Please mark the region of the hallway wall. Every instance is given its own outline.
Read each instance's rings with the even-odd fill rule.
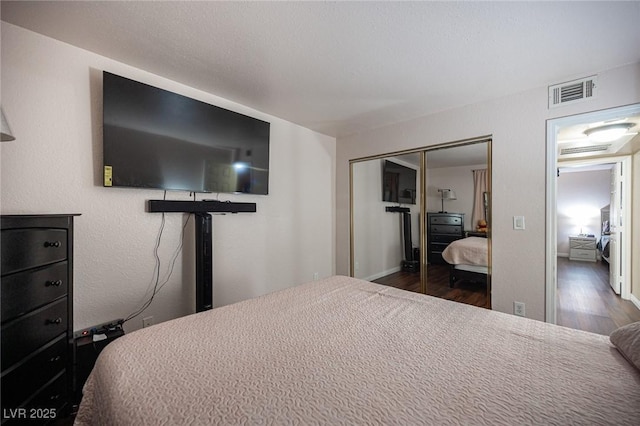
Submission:
[[[561,168],[558,180],[557,205],[557,250],[558,256],[569,257],[569,235],[592,234],[597,238],[601,236],[600,209],[610,204],[610,170],[584,170],[584,168],[571,169]]]

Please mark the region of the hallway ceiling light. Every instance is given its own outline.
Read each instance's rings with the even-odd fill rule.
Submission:
[[[625,134],[626,134],[629,129],[635,125],[635,123],[620,123],[616,124],[610,124],[588,129],[583,132],[591,140],[597,142],[612,142],[618,139]]]

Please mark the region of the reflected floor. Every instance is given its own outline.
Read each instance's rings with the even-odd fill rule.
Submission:
[[[483,284],[474,282],[461,280],[456,283],[454,288],[449,288],[449,265],[445,264],[441,265],[435,264],[427,266],[427,294],[436,297],[476,306],[483,307],[487,307],[487,299],[486,288]],[[415,292],[420,292],[420,272],[406,272],[400,271],[380,278],[373,281],[373,282]]]

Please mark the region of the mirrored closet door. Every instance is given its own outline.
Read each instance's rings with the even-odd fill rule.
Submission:
[[[485,139],[443,145],[412,152],[351,161],[351,275],[365,280],[478,306],[490,307],[490,268],[491,140]],[[476,253],[475,258],[469,254]]]

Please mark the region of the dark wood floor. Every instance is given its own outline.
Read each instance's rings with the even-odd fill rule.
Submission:
[[[463,280],[456,282],[454,289],[449,287],[449,265],[440,265],[436,264],[427,266],[427,294],[433,296],[462,303],[483,307],[487,307],[487,292],[484,284]],[[400,271],[381,278],[373,282],[415,292],[420,292],[420,272],[406,272]]]
[[[576,329],[607,335],[618,327],[640,320],[640,310],[631,302],[623,299],[614,293],[609,284],[609,272],[608,265],[602,261],[595,262],[571,261],[567,258],[557,258],[557,324]]]
[[[594,262],[570,261],[566,258],[558,258],[557,324],[576,329],[607,335],[618,327],[640,320],[640,310],[632,303],[615,294],[609,285],[609,272],[607,264],[602,262]],[[466,281],[459,281],[453,289],[449,287],[449,265],[429,265],[427,271],[427,294],[437,297],[483,307],[487,307],[487,295],[485,285]],[[374,282],[416,292],[420,292],[420,273],[397,272],[376,280]]]

